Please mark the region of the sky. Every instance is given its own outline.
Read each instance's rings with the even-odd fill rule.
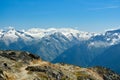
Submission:
[[[107,29],[119,28],[120,26],[120,0],[0,0],[0,28],[3,28],[11,26],[17,29],[21,29],[38,28],[72,28],[77,29],[82,31],[95,32],[101,32]]]

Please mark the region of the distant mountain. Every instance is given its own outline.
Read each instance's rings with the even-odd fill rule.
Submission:
[[[3,50],[5,51],[0,51],[0,80],[120,80],[120,75],[116,73],[109,69],[102,67],[96,66],[98,67],[85,68],[77,66],[66,64],[61,63],[53,64],[49,62],[43,61],[39,56],[31,54],[31,53],[23,51],[16,51],[6,50],[8,51]]]
[[[93,66],[96,65],[100,66],[104,66],[112,69],[115,71],[120,73],[120,60],[119,62],[120,58],[120,44],[116,44],[118,45],[114,45],[105,50],[104,52],[95,58],[91,64],[93,64]]]
[[[34,28],[27,30],[15,30],[14,28],[10,28],[6,30],[0,30],[0,49],[3,50],[18,50],[29,51],[33,53],[35,53],[39,55],[45,60],[51,61],[59,55],[65,50],[82,41],[88,40],[90,37],[94,35],[93,33],[83,32],[81,32],[77,30],[66,28],[56,29],[55,28],[43,29]]]
[[[60,55],[57,57],[55,57],[57,58],[52,61],[53,63],[62,62],[70,64],[79,65],[77,66],[82,66],[86,67],[90,65],[89,64],[93,61],[93,59],[104,51],[107,47],[92,47],[94,46],[90,47],[88,45],[90,44],[86,42],[82,42],[81,44],[77,44],[70,48],[66,50]]]

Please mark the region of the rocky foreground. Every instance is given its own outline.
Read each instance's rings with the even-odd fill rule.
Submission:
[[[58,64],[54,64],[44,61],[42,61],[39,57],[39,56],[34,55],[27,52],[17,51],[0,51],[0,80],[120,80],[120,75],[119,75],[108,69],[101,67],[84,68],[76,66],[65,64],[60,63]]]

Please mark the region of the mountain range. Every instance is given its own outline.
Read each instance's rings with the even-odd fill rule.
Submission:
[[[3,50],[17,50],[28,51],[32,53],[34,53],[38,55],[44,60],[46,60],[50,62],[56,63],[60,62],[65,63],[72,64],[85,67],[94,66],[98,65],[110,68],[113,70],[114,70],[119,73],[120,73],[120,69],[119,71],[120,65],[119,61],[120,53],[120,29],[113,30],[109,30],[102,33],[95,33],[85,32],[73,29],[67,28],[60,28],[58,29],[54,28],[44,29],[34,28],[26,30],[15,30],[14,28],[10,28],[6,30],[1,29],[0,32],[0,49]]]

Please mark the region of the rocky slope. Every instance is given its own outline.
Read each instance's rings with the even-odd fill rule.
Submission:
[[[0,80],[120,80],[120,75],[119,75],[108,69],[101,67],[84,68],[76,66],[60,63],[54,64],[52,64],[48,62],[41,60],[42,59],[38,56],[31,54],[27,52],[17,51],[13,51],[7,50],[9,51],[0,51]]]

